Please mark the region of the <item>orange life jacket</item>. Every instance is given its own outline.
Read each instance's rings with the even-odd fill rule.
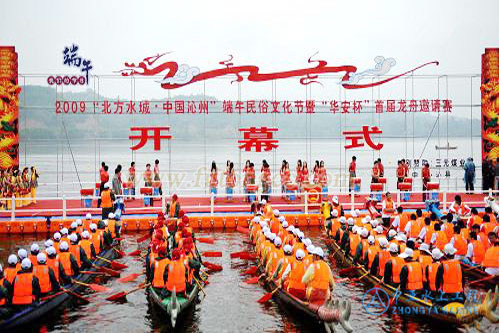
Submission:
[[[482,242],[478,240],[472,240],[473,250],[473,255],[472,262],[476,264],[481,264],[484,258],[485,252],[485,250]]]
[[[400,272],[404,265],[404,261],[401,257],[395,256],[397,257],[393,257],[390,259],[392,263],[392,282],[395,283],[400,283]]]
[[[483,232],[487,235],[491,232],[493,232],[496,226],[496,224],[495,223],[487,222],[482,224]]]
[[[416,220],[412,220],[411,222],[411,226],[409,236],[409,238],[417,238],[423,226],[422,225],[420,220],[418,219]]]
[[[385,205],[385,209],[383,209],[383,214],[388,215],[393,214],[393,209],[394,205],[393,200],[386,200],[384,201]]]
[[[308,254],[308,256],[307,254],[303,260],[304,268],[307,269],[308,269],[308,268],[314,261],[313,256],[312,254]]]
[[[116,221],[113,219],[109,219],[108,221],[108,225],[107,227],[108,229],[111,233],[112,238],[115,238],[116,236]]]
[[[288,266],[289,265],[291,270],[292,266],[293,268],[293,264],[296,260],[294,256],[290,255],[285,255],[283,259],[284,259],[284,263],[282,267],[278,277],[281,278],[284,272]]]
[[[406,264],[408,271],[407,290],[419,290],[423,288],[423,286],[422,267],[420,262],[410,262]]]
[[[454,247],[457,250],[456,255],[460,255],[462,256],[466,255],[467,251],[467,243],[465,239],[460,235],[456,235],[456,233],[453,237],[454,241]]]
[[[431,291],[436,291],[436,277],[438,269],[438,268],[440,264],[439,262],[434,262],[436,263],[432,263],[427,266],[428,272],[428,280],[429,286]]]
[[[357,234],[351,234],[350,237],[350,254],[352,257],[355,256],[356,251],[359,243],[360,243],[360,236]]]
[[[462,271],[461,266],[459,261],[455,260],[448,260],[441,262],[444,268],[443,281],[442,289],[444,293],[459,293],[463,291],[462,280]]]
[[[17,274],[18,270],[18,268],[16,267],[8,267],[4,269],[4,276],[7,281],[12,284]]]
[[[101,194],[101,207],[104,208],[109,208],[113,207],[113,203],[111,197],[111,191],[109,190],[104,190]]]
[[[29,258],[31,262],[33,267],[36,267],[34,266],[38,265],[37,256],[32,254],[31,254],[27,257]]]
[[[37,277],[39,281],[40,289],[41,293],[47,293],[51,291],[52,287],[49,275],[49,266],[45,265],[39,265],[33,268],[33,275]]]
[[[170,203],[169,215],[170,217],[174,217],[175,215],[177,204],[176,200],[175,202]]]
[[[90,240],[86,239],[82,239],[80,242],[80,246],[84,251],[88,259],[92,259],[91,247],[92,243]]]
[[[385,265],[391,258],[391,256],[388,250],[384,249],[380,251],[378,255],[379,263],[379,268],[378,272],[379,276],[383,277],[384,275]]]
[[[32,304],[35,299],[32,286],[33,280],[33,273],[22,273],[17,275],[14,280],[14,289],[12,301],[12,305],[23,305]]]
[[[425,226],[426,228],[426,232],[424,240],[424,244],[425,243],[429,245],[430,245],[432,237],[435,231],[432,225],[428,225],[430,226]]]
[[[340,229],[341,225],[340,221],[337,219],[333,219],[331,226],[331,233],[329,233],[333,236],[335,236],[338,230]]]
[[[309,285],[310,286],[315,289],[321,289],[325,290],[329,289],[329,277],[330,279],[329,269],[326,263],[323,260],[319,260],[313,263],[314,267],[314,276],[312,280]]]
[[[67,276],[73,276],[74,274],[71,264],[71,259],[70,261],[71,253],[72,252],[60,252],[57,256],[56,258],[62,266],[64,271]]]
[[[445,233],[447,237],[447,240],[450,240],[453,236],[454,233],[453,230],[454,225],[452,223],[448,223],[448,222],[444,224],[445,229],[444,230]]]
[[[170,291],[174,291],[173,290],[175,286],[176,292],[181,292],[185,291],[186,287],[185,268],[184,264],[180,259],[175,261],[171,261],[168,266],[168,279],[166,284],[166,288]]]
[[[99,233],[97,232],[93,233],[92,232],[91,239],[92,243],[93,243],[96,254],[99,254],[101,249],[101,238]]]
[[[435,246],[441,250],[442,252],[444,247],[448,242],[448,239],[446,234],[444,231],[440,230],[435,232],[436,233],[436,237]]]
[[[365,255],[365,254],[367,251],[369,246],[368,243],[367,239],[361,239],[362,248],[361,257],[363,259]]]
[[[277,235],[279,231],[280,222],[275,218],[273,218],[271,222],[270,228],[272,233],[273,233]]]
[[[481,265],[487,268],[498,268],[499,266],[499,246],[493,246],[488,249],[485,253],[484,258]]]
[[[426,282],[426,267],[432,263],[433,261],[432,257],[428,255],[420,255],[419,260],[419,261],[421,264],[423,274],[422,279],[423,277],[423,282]]]
[[[71,244],[70,247],[70,253],[72,253],[75,258],[79,268],[80,267],[81,267],[80,249],[80,245],[78,244]]]
[[[399,230],[403,232],[404,231],[407,224],[409,220],[407,214],[402,213],[400,216],[399,226]]]
[[[490,244],[488,238],[488,237],[484,232],[480,232],[479,234],[480,238],[480,242],[481,241],[485,251],[486,250],[489,248]]]
[[[6,298],[4,298],[0,300],[0,306],[2,306],[6,304]],[[1,278],[0,281],[0,286],[3,286],[3,281],[4,283],[5,278]]]
[[[57,281],[60,281],[59,266],[59,261],[55,258],[53,258],[47,257],[47,266],[51,268],[52,268],[53,271]]]
[[[155,288],[164,288],[165,286],[164,277],[164,273],[167,266],[170,262],[169,258],[165,258],[160,260],[155,260],[154,265],[154,274],[153,278],[152,285]]]
[[[290,274],[289,275],[288,292],[290,289],[305,290],[305,284],[302,283],[302,279],[305,272],[304,262],[297,260],[295,260],[292,265]]]
[[[370,269],[374,260],[376,256],[380,251],[380,250],[379,246],[375,245],[371,245],[367,250],[368,260],[368,265],[369,269]]]
[[[70,242],[68,237],[62,237],[60,240],[59,244],[63,242],[66,242],[69,246]]]
[[[270,272],[273,273],[277,267],[278,263],[284,256],[284,254],[282,248],[277,249],[277,248],[271,252],[270,261]]]

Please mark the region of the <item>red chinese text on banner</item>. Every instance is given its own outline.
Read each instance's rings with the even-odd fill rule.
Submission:
[[[361,147],[365,146],[363,142],[358,142],[364,139],[368,146],[375,150],[381,150],[384,145],[382,143],[374,144],[370,136],[372,134],[382,134],[382,132],[376,125],[370,129],[369,126],[363,126],[361,131],[348,131],[342,132],[346,140],[351,140],[351,144],[345,145],[345,149],[348,149]]]
[[[154,150],[158,152],[161,148],[161,139],[170,139],[173,137],[170,135],[162,135],[161,132],[164,131],[169,131],[170,127],[132,127],[129,129],[133,132],[134,131],[138,131],[141,133],[138,135],[130,135],[129,138],[131,140],[140,140],[137,145],[131,147],[131,150],[138,150],[142,148],[147,143],[149,139],[154,139]],[[149,132],[152,131],[152,134]]]
[[[239,131],[244,132],[243,140],[238,141],[241,145],[238,147],[241,149],[245,149],[245,151],[251,151],[254,146],[256,152],[261,152],[263,147],[264,151],[270,151],[278,147],[278,140],[273,139],[273,133],[279,130],[276,128],[272,128],[262,127],[258,128],[254,127],[248,128],[240,128]]]

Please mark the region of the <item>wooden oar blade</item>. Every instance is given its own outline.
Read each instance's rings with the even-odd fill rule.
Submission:
[[[122,258],[127,255],[126,254],[124,251],[116,249],[117,248],[113,248],[113,249],[117,255],[119,259],[120,258]]]
[[[248,260],[256,260],[257,258],[256,254],[248,253],[243,253],[245,254],[241,254],[239,258],[241,259]]]
[[[212,251],[205,251],[204,253],[203,251],[203,256],[206,257],[222,257],[222,252]]]
[[[145,234],[147,235],[142,236],[136,240],[138,242],[136,243],[141,243],[151,238],[150,234]]]
[[[93,283],[89,285],[91,289],[97,292],[101,292],[106,293],[110,291],[111,289],[104,286],[103,286],[96,284]]]
[[[90,300],[77,293],[67,289],[63,289],[64,291],[80,300],[87,304],[90,303]]]
[[[205,261],[203,261],[203,265],[209,269],[209,270],[216,271],[222,271],[223,269],[223,267],[219,265],[215,264]]]
[[[207,238],[197,238],[196,240],[200,242],[200,243],[213,244],[214,244],[214,240],[215,239],[211,238],[205,237]]]
[[[238,258],[242,256],[240,255],[248,254],[248,252],[246,251],[241,251],[239,252],[235,252],[230,254],[230,257],[233,258]]]
[[[117,262],[113,262],[115,261],[111,262],[111,264],[112,268],[116,270],[120,270],[127,269],[128,267],[127,265]]]
[[[119,292],[119,293],[112,295],[106,298],[106,300],[111,301],[115,301],[119,300],[123,298],[127,295],[126,292]]]
[[[245,283],[250,284],[254,284],[258,283],[259,279],[259,277],[252,277],[254,278],[250,278],[244,281]]]
[[[127,276],[121,278],[117,280],[117,282],[124,283],[131,282],[137,279],[142,274],[136,273],[134,273]]]
[[[239,232],[245,234],[249,234],[249,230],[248,228],[244,228],[244,227],[239,226],[235,229]]]
[[[267,293],[262,296],[257,302],[261,304],[263,304],[267,302],[271,299],[273,294],[270,292],[271,293]]]
[[[114,277],[118,277],[120,276],[120,272],[104,267],[98,267],[98,270],[106,273]]]
[[[128,256],[139,256],[141,254],[141,250],[139,249],[136,250],[129,253],[128,252]]]
[[[344,269],[343,269],[339,271],[339,274],[342,275],[347,274],[356,270],[358,268],[356,267],[349,267]]]
[[[78,273],[82,274],[93,275],[105,275],[108,274],[104,272],[90,271],[81,271]]]
[[[257,272],[258,269],[255,265],[254,267],[250,267],[250,268],[242,272],[244,273],[241,274],[248,275],[255,275]]]

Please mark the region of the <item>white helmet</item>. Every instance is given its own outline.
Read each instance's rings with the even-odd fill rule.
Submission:
[[[348,223],[349,225],[353,225],[354,224],[354,220],[351,216],[349,219],[348,217]]]
[[[58,232],[56,232],[53,237],[55,239],[53,240],[59,241],[61,238],[61,234]]]
[[[337,216],[338,218],[338,211],[337,210],[333,210],[332,212],[332,216],[336,218]]]
[[[370,222],[372,226],[372,227],[376,227],[378,225],[378,221],[376,219],[372,219]]]
[[[443,251],[446,255],[454,255],[457,251],[454,246],[450,243],[449,243],[445,245]]]
[[[274,245],[278,247],[280,247],[282,245],[282,241],[280,237],[276,236],[278,237],[275,237],[274,241]]]
[[[89,213],[86,214],[86,219],[89,220],[93,219],[92,218],[92,215]]]
[[[253,222],[259,223],[261,220],[260,216],[256,216],[252,219],[252,223]]]
[[[432,250],[432,255],[433,259],[438,260],[442,258],[443,254],[438,248],[436,248]]]
[[[78,226],[77,222],[75,221],[71,223],[71,227],[72,229],[76,229]]]
[[[341,216],[339,219],[340,223],[344,224],[347,220],[346,219],[344,216]]]
[[[115,218],[115,214],[113,213],[109,213],[108,215],[108,219],[114,219]]]
[[[67,235],[68,233],[68,229],[66,228],[62,228],[60,232],[62,236],[63,235]]]
[[[424,243],[423,243],[419,246],[419,250],[431,254],[430,249],[428,244]]]
[[[108,226],[108,220],[106,219],[104,219],[103,222],[106,227]]]
[[[263,226],[262,232],[265,234],[270,230],[269,227],[265,226],[264,228]]]
[[[367,216],[362,219],[362,223],[365,224],[369,223],[370,220],[367,219]]]
[[[314,250],[313,254],[320,256],[322,258],[324,257],[324,253],[321,247],[316,247]]]
[[[308,246],[312,244],[312,242],[309,238],[305,238],[304,240],[303,238],[303,244],[306,246]]]
[[[390,243],[389,250],[389,252],[393,253],[397,253],[398,252],[398,248],[397,244],[393,243]]]
[[[373,237],[372,235],[368,237],[368,243],[372,245],[373,243],[374,245],[375,240],[374,235]]]
[[[274,209],[273,212],[274,216],[276,216],[276,217],[280,215],[280,211],[278,209]]]
[[[77,219],[76,222],[78,226],[82,226],[83,224],[83,223],[81,219]]]
[[[298,235],[300,231],[298,227],[296,227],[293,229],[293,233],[296,237]]]
[[[367,221],[367,222],[371,221],[371,217],[369,215],[365,215],[367,216],[365,217]]]
[[[0,273],[3,272],[3,267],[0,263]]]
[[[378,240],[380,247],[384,248],[388,246],[388,240],[384,237],[380,237]]]
[[[302,249],[298,249],[296,252],[296,258],[299,260],[303,260],[304,256],[305,258],[305,253]]]
[[[404,234],[403,233],[399,233],[395,238],[396,240],[404,242],[407,242],[407,236]]]
[[[74,243],[75,243],[79,240],[78,239],[77,235],[73,233],[73,235],[72,233],[69,237],[69,240]]]
[[[39,253],[37,256],[37,262],[41,264],[42,264],[46,263],[47,259],[46,255],[44,254],[46,253]]]
[[[293,253],[292,252],[292,246],[288,244],[284,246],[283,249],[284,253],[289,254]]]
[[[19,257],[21,261],[29,256],[28,255],[28,254],[26,250],[22,248],[18,250],[18,257]]]
[[[406,247],[405,251],[398,256],[404,259],[409,257],[412,258],[413,256],[413,250],[411,249],[412,248]]]
[[[108,182],[106,182],[103,187],[105,188],[103,189],[107,189],[111,188],[111,184]]]
[[[46,253],[47,251],[47,254],[51,256],[56,254],[56,250],[55,247],[51,246],[52,247],[47,248]]]
[[[285,221],[285,219],[284,215],[280,215],[278,218],[279,221],[281,222]]]
[[[312,244],[311,244],[307,246],[306,249],[309,254],[313,254],[315,249],[315,246]]]
[[[355,225],[352,227],[352,231],[355,235],[359,229],[359,227]]]
[[[287,228],[288,227],[288,223],[285,219],[283,222],[282,220],[282,226],[283,228]]]
[[[397,232],[393,229],[390,229],[388,233],[389,238],[390,237],[392,237],[396,236]]]
[[[355,213],[356,213],[358,217],[359,215],[360,217],[361,213],[359,209],[355,209]]]
[[[376,233],[381,234],[383,233],[383,227],[380,225],[378,225],[375,229]]]
[[[96,231],[97,229],[97,225],[95,223],[91,223],[93,224],[89,224],[91,225],[89,226],[91,231]]]
[[[369,231],[367,229],[363,228],[362,231],[361,236],[364,237],[364,238],[369,236]]]
[[[81,236],[82,236],[83,239],[88,239],[90,236],[89,232],[85,230],[86,231],[83,231]]]
[[[269,235],[269,239],[272,241],[274,241],[276,238],[276,234],[271,232]]]
[[[352,217],[358,217],[358,215],[356,211],[355,210],[351,210],[350,214],[351,214]]]
[[[260,203],[263,205],[264,205],[268,202],[264,199],[262,199]]]
[[[8,264],[11,265],[16,265],[18,261],[18,257],[14,254],[10,254],[12,255],[9,255],[8,260]]]
[[[44,244],[45,248],[49,248],[49,247],[53,246],[53,241],[51,239],[47,239],[49,240],[46,240]]]
[[[36,243],[34,243],[32,244],[30,249],[31,253],[35,252],[39,252],[40,250],[40,248],[38,244]]]
[[[60,244],[59,249],[62,251],[67,251],[69,248],[69,246],[67,242],[66,241],[62,241]]]
[[[289,226],[285,229],[289,232],[293,233],[293,230],[296,228],[292,225]]]
[[[337,196],[334,196],[332,199],[332,201],[333,203],[338,204],[339,202],[339,200]]]
[[[31,260],[27,258],[24,258],[21,263],[21,268],[24,270],[30,269],[32,265]]]
[[[303,239],[305,236],[303,232],[301,231],[299,231],[298,235],[299,239]]]

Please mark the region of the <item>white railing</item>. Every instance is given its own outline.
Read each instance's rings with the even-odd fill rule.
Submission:
[[[16,208],[16,201],[31,200],[31,198],[0,198],[0,202],[10,202],[10,208],[2,211],[10,214],[10,220],[15,221],[17,213],[29,213],[35,216],[47,215],[54,216],[60,216],[64,219],[73,212],[100,213],[102,208],[86,207],[83,203],[81,207],[67,208],[68,201],[98,200],[99,196],[64,196],[60,197],[37,197],[37,201],[54,201],[60,203],[60,208]],[[301,210],[307,215],[312,207],[317,207],[317,204],[309,203],[309,195],[323,195],[323,193],[316,193],[304,192],[298,193],[294,192],[281,195],[275,194],[253,193],[229,195],[233,198],[252,197],[259,201],[262,196],[268,196],[274,208],[283,207],[286,211]],[[187,212],[194,209],[201,209],[213,216],[216,210],[223,212],[231,211],[223,209],[250,209],[251,203],[241,204],[237,203],[233,204],[227,201],[229,196],[225,194],[211,195],[182,195],[183,198],[209,199],[209,204],[187,205],[182,205],[182,209]],[[425,194],[430,201],[433,194],[438,194],[440,205],[444,211],[455,199],[449,195],[457,192],[453,191],[396,191],[391,192],[396,204],[409,208],[426,204],[422,201],[404,201],[404,195]],[[171,196],[164,193],[160,195],[134,195],[133,199],[145,201],[143,199],[161,200],[161,207],[147,206],[126,208],[126,199],[133,197],[129,195],[121,195],[116,198],[125,198],[125,212],[130,213],[137,213],[154,211],[166,213],[166,202]],[[345,209],[355,210],[354,209],[365,208],[365,197],[371,197],[382,196],[381,192],[352,192],[348,194],[339,192],[335,193],[327,193],[328,196],[350,196],[350,201],[341,203]],[[283,203],[274,204],[272,198],[281,197],[288,197],[293,194],[297,199]],[[477,201],[466,201],[464,196],[462,201],[469,206],[482,206],[484,202],[483,198]],[[471,193],[491,196],[499,191],[488,190],[490,191],[474,191]]]

